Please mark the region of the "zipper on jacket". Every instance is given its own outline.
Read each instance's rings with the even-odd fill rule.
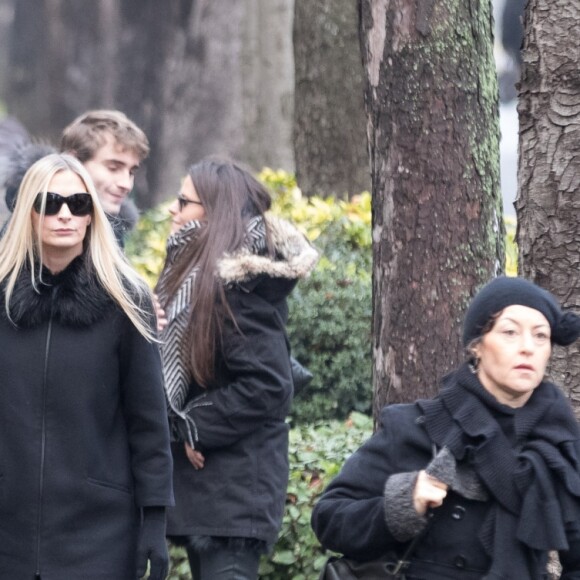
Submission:
[[[53,306],[55,294],[54,287],[51,294],[51,303],[50,316],[46,336],[44,365],[43,370],[42,387],[41,400],[42,398],[41,442],[40,469],[39,483],[38,504],[37,529],[36,566],[36,577],[40,578],[41,574],[40,569],[41,528],[42,522],[42,510],[43,498],[44,476],[46,437],[46,408],[48,363],[52,329]]]

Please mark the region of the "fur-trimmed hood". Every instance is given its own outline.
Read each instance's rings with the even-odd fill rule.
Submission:
[[[265,217],[271,241],[275,252],[275,257],[257,255],[246,248],[232,255],[225,255],[218,263],[218,275],[225,284],[242,283],[263,276],[296,280],[307,277],[317,264],[319,255],[317,251],[297,228],[287,221],[269,214]]]
[[[65,326],[78,327],[86,327],[103,318],[114,303],[98,282],[96,276],[90,272],[84,254],[73,260],[65,270],[55,275],[43,267],[42,281],[37,281],[36,290],[32,284],[29,268],[24,267],[18,277],[10,301],[10,321],[18,327],[31,328],[38,326],[52,318]],[[4,306],[5,282],[1,288],[0,317],[7,318]]]

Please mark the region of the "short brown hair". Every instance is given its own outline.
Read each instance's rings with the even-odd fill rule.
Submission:
[[[142,162],[149,154],[149,142],[144,132],[122,112],[115,110],[91,110],[78,117],[64,129],[61,140],[61,151],[71,153],[83,163],[91,159],[99,148],[104,144],[106,135],[110,134],[123,149],[127,149],[134,152]]]

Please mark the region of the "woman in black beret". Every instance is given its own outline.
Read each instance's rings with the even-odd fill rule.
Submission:
[[[439,395],[433,399],[386,407],[382,410],[380,430],[351,457],[321,497],[313,512],[312,525],[323,546],[362,562],[383,557],[397,562],[412,544],[412,551],[404,568],[406,578],[426,580],[453,579],[533,580],[547,578],[546,568],[550,550],[558,551],[563,570],[561,579],[580,579],[580,429],[568,402],[558,387],[543,379],[553,344],[569,345],[580,336],[580,318],[574,313],[562,311],[554,295],[523,279],[501,277],[487,284],[473,299],[464,321],[463,338],[468,360],[444,378]]]

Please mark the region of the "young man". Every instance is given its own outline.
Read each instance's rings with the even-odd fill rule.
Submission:
[[[134,226],[138,217],[137,208],[128,196],[133,188],[135,174],[141,163],[149,155],[149,143],[143,131],[120,111],[110,110],[92,110],[80,116],[64,129],[61,141],[61,151],[69,153],[78,158],[92,177],[102,205],[110,220],[119,243],[123,246],[125,236]]]
[[[93,110],[85,113],[77,118],[64,129],[61,140],[61,151],[72,154],[81,161],[91,176],[104,209],[108,216],[119,244],[123,246],[126,235],[134,226],[138,217],[138,211],[135,205],[128,197],[133,187],[135,174],[141,163],[149,155],[149,142],[143,131],[120,111],[112,110]],[[5,182],[7,207],[11,212],[15,204],[17,192],[25,172],[33,163],[45,155],[55,151],[51,146],[29,143],[19,143],[9,156]]]

